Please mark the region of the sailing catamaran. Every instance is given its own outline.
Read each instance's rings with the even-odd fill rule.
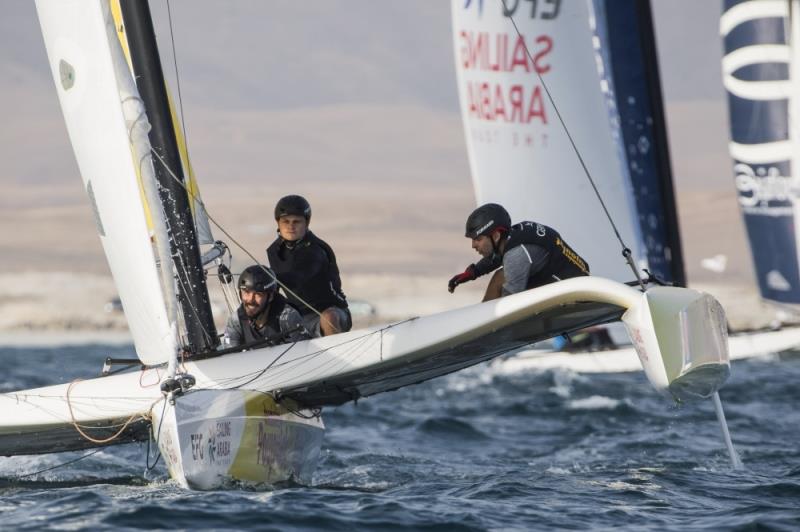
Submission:
[[[434,378],[475,364],[534,341],[597,324],[623,320],[647,375],[654,388],[680,401],[713,395],[730,375],[724,310],[712,296],[683,288],[659,287],[642,290],[599,277],[572,279],[486,303],[393,324],[282,345],[270,341],[220,350],[208,302],[205,269],[200,253],[202,242],[195,229],[202,210],[171,116],[147,2],[135,0],[37,0],[37,8],[58,96],[101,240],[122,301],[142,370],[0,395],[0,455],[47,453],[155,439],[172,477],[183,486],[207,490],[237,483],[261,485],[287,480],[310,482],[320,451],[324,429],[320,409]]]
[[[588,261],[594,274],[625,282],[634,277],[614,249],[629,248],[639,265],[663,283],[687,286],[667,139],[667,133],[650,3],[645,0],[599,0],[588,2],[555,2],[529,8],[517,2],[480,4],[453,0],[451,5],[456,66],[463,121],[477,203],[495,202],[506,206],[514,220],[534,220],[556,227]],[[570,353],[545,349],[530,349],[496,363],[494,368],[501,372],[562,367],[584,372],[638,371],[639,361],[632,346],[601,351]],[[743,358],[781,351],[800,345],[800,327],[789,327],[776,331],[760,331],[730,336],[731,358]],[[621,243],[616,239],[545,90],[550,89],[573,138],[614,221]],[[752,247],[754,253],[794,270],[797,279],[796,257],[786,263],[782,249],[759,250],[777,237],[769,237]],[[740,117],[748,126],[754,122],[749,115]],[[786,15],[788,2],[778,2]],[[525,56],[525,46],[531,48],[531,57]],[[754,10],[764,3],[751,2]]]

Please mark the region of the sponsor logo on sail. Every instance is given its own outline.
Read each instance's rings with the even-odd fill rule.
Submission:
[[[62,87],[66,90],[70,89],[74,86],[75,78],[75,74],[74,67],[70,64],[62,59],[59,63],[59,76],[61,81]]]
[[[494,4],[501,8],[504,17],[513,17],[518,14],[523,17],[538,18],[545,20],[549,20],[558,17],[560,10],[562,0],[506,0]],[[484,0],[464,0],[463,10],[476,9],[479,17],[483,15]]]
[[[773,166],[761,166],[754,168],[746,163],[739,163],[734,166],[736,188],[739,192],[739,202],[744,212],[748,214],[775,216],[788,216],[793,214],[792,201],[797,196],[798,190],[791,177],[781,175],[781,171]]]
[[[473,0],[465,0],[464,7],[465,10],[471,9],[469,8],[474,5],[477,7],[478,15],[481,16],[483,12],[483,0],[475,0],[473,3]]]

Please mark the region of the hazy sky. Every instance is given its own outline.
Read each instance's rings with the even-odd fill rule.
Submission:
[[[171,0],[172,19],[190,149],[201,185],[245,184],[233,194],[263,193],[266,212],[280,195],[297,192],[338,202],[327,210],[334,215],[356,212],[375,196],[375,185],[401,187],[402,192],[384,191],[373,215],[388,228],[399,218],[420,231],[434,225],[444,234],[460,234],[464,215],[474,204],[457,98],[449,0],[335,0],[299,2],[295,0],[232,1]],[[2,213],[32,205],[49,210],[27,213],[34,220],[68,202],[85,218],[80,222],[89,227],[90,219],[49,70],[33,1],[6,2],[0,24],[0,115],[4,118],[0,136],[0,187],[17,189],[0,197],[0,222],[10,224],[20,216],[10,214],[3,222]],[[699,187],[726,191],[735,205],[730,162],[727,152],[727,114],[720,73],[721,43],[718,33],[720,0],[654,0],[654,11],[671,144],[672,165],[678,187]],[[166,74],[174,78],[165,2],[151,2]],[[355,184],[347,195],[330,194],[343,182]],[[56,217],[35,229],[45,233],[53,223],[69,223]],[[84,244],[98,247],[95,234],[88,234]],[[58,243],[41,243],[43,257]],[[259,243],[272,233],[257,227]],[[0,245],[14,251],[14,246],[0,238]],[[424,194],[425,207],[413,203]]]
[[[404,0],[400,2],[357,0],[310,2],[287,0],[216,2],[192,0],[171,0],[172,16],[184,106],[191,136],[206,136],[206,131],[191,131],[198,115],[209,112],[289,111],[350,106],[393,108],[411,107],[452,116],[458,127],[458,108],[450,30],[450,2],[446,0]],[[0,61],[4,74],[0,79],[0,113],[5,123],[0,144],[0,154],[5,162],[23,157],[39,159],[44,151],[58,162],[35,161],[29,166],[14,164],[0,175],[0,180],[43,179],[69,162],[69,149],[57,123],[61,118],[32,1],[6,3],[0,22]],[[719,0],[657,0],[654,7],[665,94],[669,102],[697,100],[722,102],[723,94],[720,79]],[[153,11],[159,33],[165,72],[172,76],[172,51],[167,40],[165,3],[153,2]],[[354,142],[343,132],[335,142]],[[202,121],[195,127],[205,129],[210,126]],[[47,138],[44,133],[53,133],[55,138]],[[222,138],[215,141],[224,144],[228,139]]]

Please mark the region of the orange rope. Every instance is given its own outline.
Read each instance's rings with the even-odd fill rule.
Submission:
[[[66,398],[71,419],[71,423],[78,433],[84,438],[92,443],[101,444],[109,443],[119,437],[130,424],[137,418],[147,419],[146,417],[138,414],[132,415],[122,426],[116,433],[109,437],[104,439],[97,439],[85,433],[77,422],[75,418],[70,398],[70,393],[73,386],[82,379],[78,379],[72,381],[69,385],[66,394]],[[100,428],[98,427],[93,427],[85,426],[85,428]]]

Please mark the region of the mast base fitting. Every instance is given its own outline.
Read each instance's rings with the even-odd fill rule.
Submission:
[[[173,377],[167,378],[160,385],[161,392],[165,395],[173,397],[181,395],[193,387],[196,383],[196,379],[190,374],[180,374]]]

